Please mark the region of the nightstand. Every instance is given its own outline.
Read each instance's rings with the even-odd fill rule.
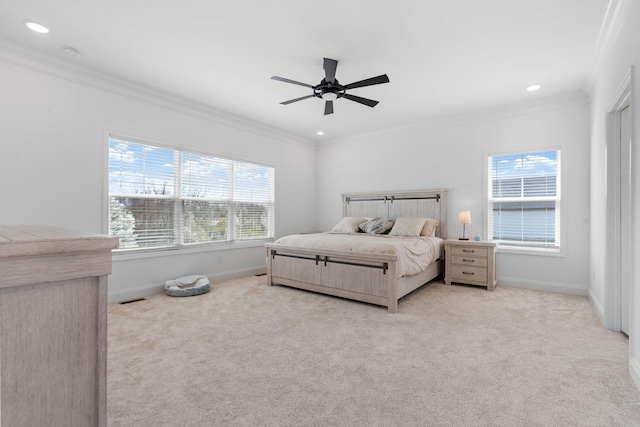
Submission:
[[[492,242],[484,241],[475,241],[451,239],[446,239],[445,242],[445,284],[449,285],[453,282],[487,287],[487,290],[493,290],[496,285],[495,255],[497,244]]]

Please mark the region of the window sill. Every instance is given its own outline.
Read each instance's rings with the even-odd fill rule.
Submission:
[[[141,250],[112,250],[112,261],[114,262],[153,258],[171,256],[176,256],[200,253],[224,251],[259,247],[263,247],[265,243],[275,241],[272,237],[271,239],[254,240],[250,241],[226,242],[213,244],[176,247],[171,247]]]
[[[497,253],[504,253],[522,255],[534,256],[557,257],[566,257],[563,249],[554,249],[538,248],[528,247],[510,246],[503,244],[499,244],[497,247]]]

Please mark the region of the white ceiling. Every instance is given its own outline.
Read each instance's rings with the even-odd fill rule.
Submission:
[[[582,90],[594,57],[610,0],[327,0],[316,2],[300,0],[108,0],[0,0],[0,39],[132,81],[312,140],[333,140],[503,105]],[[350,90],[351,94],[381,101],[374,109],[342,98],[334,102],[335,114],[323,116],[324,101],[314,98],[283,106],[279,102],[311,94],[311,89],[269,79],[276,75],[316,86],[324,76],[322,57],[339,60],[336,77],[344,84],[387,73],[391,83]],[[50,33],[42,36],[27,29],[22,22],[28,18],[50,27]],[[76,57],[64,52],[61,46],[71,46],[82,53]],[[526,92],[525,87],[537,83],[543,86],[538,92]],[[319,130],[326,132],[322,138],[314,134]]]

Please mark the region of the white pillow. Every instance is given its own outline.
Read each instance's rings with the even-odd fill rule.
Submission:
[[[330,231],[336,233],[354,233],[359,231],[358,226],[360,224],[367,221],[365,218],[359,217],[345,217]]]
[[[440,221],[435,219],[429,219],[427,218],[424,226],[421,232],[421,236],[425,236],[434,237],[437,226],[440,224]]]
[[[389,234],[391,236],[418,237],[420,236],[423,228],[428,218],[410,217],[400,217],[395,219],[395,223]]]

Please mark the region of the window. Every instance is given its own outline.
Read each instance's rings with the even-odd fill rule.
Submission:
[[[489,155],[488,160],[488,230],[490,239],[500,242],[501,246],[515,246],[529,248],[540,248],[555,251],[560,250],[560,162],[561,158],[560,150],[545,151],[503,155]]]
[[[109,137],[109,234],[120,238],[120,249],[172,248],[205,243],[254,240],[273,237],[274,195],[274,168],[240,161],[227,159],[196,153],[180,151]]]

